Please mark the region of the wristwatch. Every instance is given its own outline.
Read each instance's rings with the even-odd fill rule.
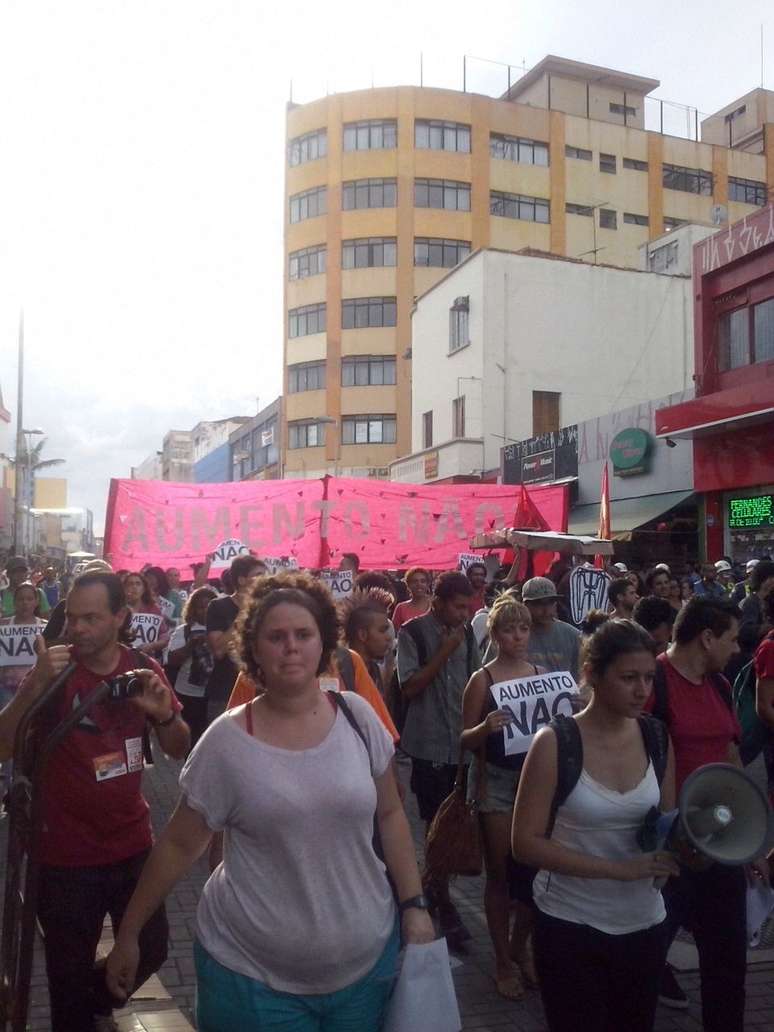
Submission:
[[[402,901],[399,905],[399,913],[402,915],[406,910],[411,909],[429,910],[429,901],[425,895],[419,894]]]

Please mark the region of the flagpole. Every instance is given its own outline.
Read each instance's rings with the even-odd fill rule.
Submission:
[[[598,536],[599,540],[611,540],[611,523],[610,502],[609,481],[608,462],[605,461],[602,473],[600,497],[600,514]],[[597,553],[594,563],[595,567],[604,571],[605,565],[605,557]]]
[[[22,530],[22,504],[24,488],[23,481],[23,467],[22,454],[24,450],[23,419],[23,387],[24,365],[24,314],[22,309],[20,313],[18,336],[17,422],[16,431],[16,444],[14,470],[14,507],[13,530],[13,554],[18,555],[25,551]]]

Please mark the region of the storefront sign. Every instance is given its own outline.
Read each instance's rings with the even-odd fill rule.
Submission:
[[[438,477],[439,467],[439,453],[436,451],[425,456],[424,461],[424,476],[425,480],[434,479]]]
[[[638,475],[648,472],[650,467],[652,444],[652,438],[649,433],[639,428],[628,428],[620,432],[615,436],[610,445],[610,457],[612,461],[614,475],[624,477]]]
[[[536,453],[522,458],[522,483],[527,484],[551,481],[556,478],[556,454],[554,448],[546,451]]]
[[[774,526],[774,496],[770,494],[742,498],[733,498],[729,500],[728,525],[730,529],[766,528]]]

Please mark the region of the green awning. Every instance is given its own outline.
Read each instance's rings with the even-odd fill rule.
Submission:
[[[611,501],[611,530],[613,539],[627,540],[633,531],[665,515],[674,508],[690,499],[693,495],[693,491],[679,491]],[[575,535],[597,535],[599,527],[599,503],[576,506],[570,513],[568,532]]]

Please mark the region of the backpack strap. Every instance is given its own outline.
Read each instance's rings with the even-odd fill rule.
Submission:
[[[400,633],[406,633],[411,637],[415,644],[417,652],[417,660],[420,669],[426,665],[428,660],[428,651],[424,636],[418,624],[420,618],[416,618],[401,626]]]
[[[339,673],[344,683],[344,690],[354,693],[356,693],[356,683],[354,665],[349,649],[343,646],[338,646],[335,651],[335,657]]]
[[[638,720],[646,751],[653,765],[659,786],[663,783],[667,764],[669,744],[669,736],[665,723],[660,719],[647,715],[641,715]]]
[[[467,672],[469,678],[475,672],[474,665],[474,657],[476,646],[476,639],[471,625],[468,621],[465,625],[466,643],[466,650]]]
[[[373,763],[368,742],[362,729],[356,719],[349,705],[343,698],[339,692],[328,692],[327,694],[332,704],[340,710],[355,733],[361,741],[367,752],[372,778],[373,776]]]
[[[669,715],[668,702],[669,694],[666,674],[662,663],[657,660],[654,674],[653,687],[654,704],[651,712],[653,716],[659,720],[667,727],[669,723]]]
[[[732,692],[725,677],[719,673],[713,673],[710,678],[717,692],[731,713],[735,712]]]
[[[551,837],[558,809],[564,804],[579,780],[583,766],[583,749],[580,731],[574,718],[558,713],[548,724],[555,733],[557,745],[557,783],[551,805],[546,837]]]

